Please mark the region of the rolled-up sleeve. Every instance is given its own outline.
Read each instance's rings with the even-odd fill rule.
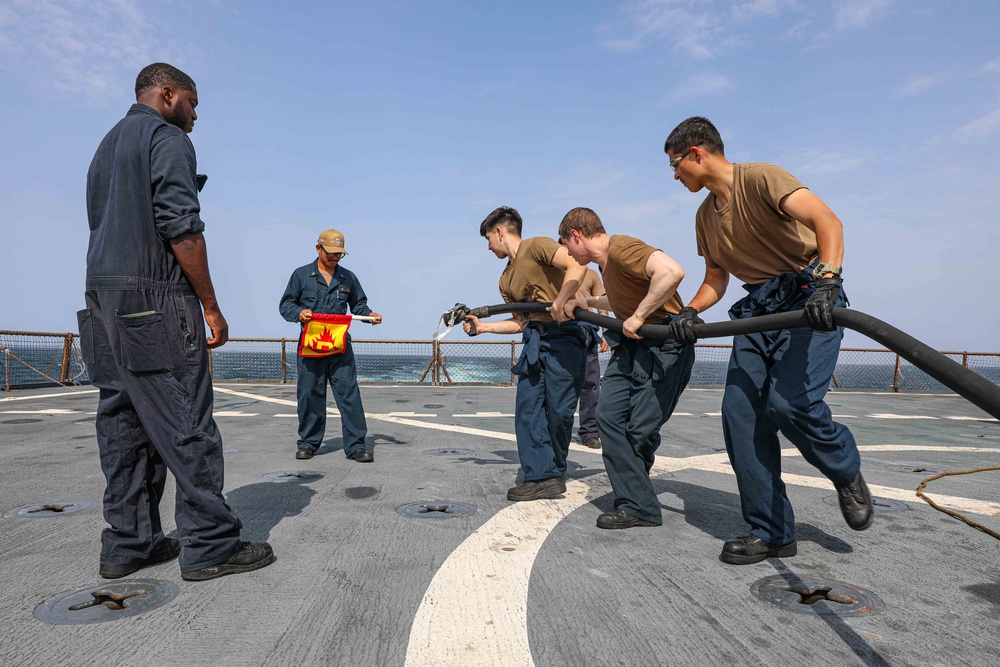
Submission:
[[[150,161],[150,169],[153,205],[157,234],[166,241],[187,233],[202,233],[206,227],[201,219],[196,176],[196,158],[194,148],[187,135],[168,132],[154,135]]]
[[[279,303],[279,312],[286,321],[293,322],[297,322],[299,313],[303,309],[299,302],[301,291],[301,284],[297,272],[292,274]]]
[[[354,284],[348,301],[352,315],[367,316],[373,312],[367,303],[367,297],[359,281],[355,278],[353,282]]]

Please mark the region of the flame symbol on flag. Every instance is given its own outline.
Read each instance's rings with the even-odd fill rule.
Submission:
[[[303,330],[298,355],[306,357],[322,357],[330,355],[343,353],[346,349],[346,334],[350,325],[350,316],[315,314],[313,320],[307,323]]]

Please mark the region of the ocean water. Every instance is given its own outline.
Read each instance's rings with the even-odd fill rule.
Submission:
[[[295,344],[287,344],[284,364],[279,344],[243,343],[235,341],[211,353],[213,377],[222,382],[296,382]],[[364,383],[431,383],[434,377],[431,361],[432,347],[429,342],[410,345],[420,350],[404,354],[385,353],[382,348],[393,349],[391,344],[362,342],[355,345],[359,382]],[[45,344],[32,340],[27,344],[2,340],[7,352],[0,348],[0,390],[57,382],[60,376],[63,342]],[[493,346],[442,346],[446,356],[438,371],[440,382],[511,384],[511,344],[497,344]],[[835,375],[836,385],[843,389],[893,390],[896,354],[883,351],[869,351],[863,354],[852,351],[842,353]],[[690,386],[719,386],[724,384],[729,348],[698,348]],[[905,361],[900,366],[899,386],[900,390],[947,391],[945,387]],[[1000,384],[1000,356],[969,356],[969,366],[994,383]],[[70,381],[84,383],[90,381],[75,346],[68,373]],[[611,355],[601,354],[602,372]],[[514,346],[514,355],[520,354],[520,344]]]

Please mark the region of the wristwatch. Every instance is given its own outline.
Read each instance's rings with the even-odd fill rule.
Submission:
[[[835,276],[840,277],[842,272],[842,268],[829,263],[819,263],[813,270],[811,274],[814,279],[818,280],[822,279],[824,274],[829,273],[833,273]]]

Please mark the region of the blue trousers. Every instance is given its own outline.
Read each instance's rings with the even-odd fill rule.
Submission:
[[[661,509],[649,475],[661,440],[660,429],[669,418],[690,378],[695,356],[693,346],[664,341],[661,345],[620,337],[604,375],[597,413],[597,422],[603,444],[603,458],[615,497],[615,506],[638,518],[658,524],[662,523]]]
[[[515,401],[515,428],[520,463],[524,474],[524,481],[536,481],[564,476],[574,420],[574,415],[582,386],[590,334],[575,322],[550,324],[543,330],[533,323],[524,331],[522,356],[513,369],[519,375]]]
[[[599,356],[596,348],[588,352],[586,361],[583,385],[581,391],[579,405],[579,423],[578,434],[581,440],[599,436],[596,419],[596,412],[601,390],[601,377]]]
[[[727,451],[737,479],[743,515],[753,534],[771,544],[785,544],[796,539],[794,516],[781,476],[781,453],[777,435],[779,431],[796,446],[806,460],[836,484],[851,482],[860,470],[860,457],[854,437],[846,426],[833,421],[831,411],[824,401],[837,361],[843,330],[828,332],[801,328],[734,337],[722,408],[722,418]]]
[[[163,538],[159,509],[168,469],[176,480],[175,522],[181,543],[180,570],[195,570],[228,560],[238,549],[241,523],[223,499],[224,469],[221,437],[212,415],[213,397],[202,313],[199,300],[186,286],[148,281],[142,286],[149,291],[103,289],[86,291],[86,309],[78,313],[82,352],[92,382],[100,391],[96,427],[102,469],[107,481],[104,497],[104,516],[109,526],[102,533],[101,563],[124,564],[145,559]]]
[[[311,358],[297,357],[297,408],[299,427],[297,447],[315,450],[322,446],[326,428],[327,414],[326,387],[330,385],[341,419],[344,451],[349,458],[356,450],[365,449],[367,427],[361,395],[358,384],[355,360],[352,346],[348,343],[345,353],[322,358]]]

